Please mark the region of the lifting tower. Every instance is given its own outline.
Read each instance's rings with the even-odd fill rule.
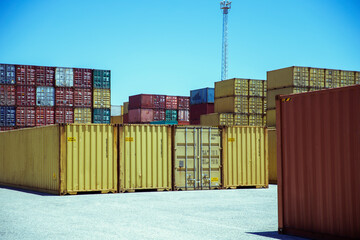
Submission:
[[[222,49],[222,60],[221,79],[222,81],[227,79],[228,67],[228,35],[227,37],[228,29],[228,14],[229,10],[231,7],[231,2],[227,0],[225,0],[220,2],[220,9],[224,10],[223,11],[223,20]]]

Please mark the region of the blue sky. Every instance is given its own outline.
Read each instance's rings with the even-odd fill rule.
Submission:
[[[221,74],[222,14],[219,8],[219,0],[173,0],[169,1],[153,0],[124,1],[120,0],[86,1],[60,1],[38,0],[25,1],[9,0],[0,0],[0,20],[1,24],[0,43],[0,62],[4,63],[108,69],[112,70],[112,105],[119,105],[128,100],[128,96],[142,93],[176,95],[189,95],[190,90],[205,87],[213,87],[215,82],[220,80]],[[233,0],[229,16],[229,78],[236,77],[260,79],[266,79],[266,71],[295,65],[360,71],[360,1],[356,0]]]

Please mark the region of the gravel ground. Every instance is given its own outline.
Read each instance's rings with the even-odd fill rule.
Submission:
[[[244,239],[302,239],[288,236],[277,234],[277,185],[270,185],[269,189],[252,189],[168,192],[148,192],[117,194],[89,194],[69,196],[59,196],[43,194],[29,191],[23,191],[5,188],[0,188],[0,239],[139,239],[190,239],[203,240]]]

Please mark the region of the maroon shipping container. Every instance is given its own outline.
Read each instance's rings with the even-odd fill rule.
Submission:
[[[128,113],[127,113],[123,115],[123,122],[124,124],[130,122],[128,121],[129,117],[128,119]]]
[[[305,93],[282,96],[278,96],[276,101],[277,123],[278,204],[279,232],[287,234],[319,239],[360,239],[360,183],[359,179],[360,165],[360,85],[348,87],[338,88]]]
[[[190,120],[191,122],[195,121],[199,121],[198,125],[199,123],[200,125],[200,116],[204,114],[207,114],[214,113],[214,103],[204,103],[202,104],[190,105]]]
[[[16,89],[16,102],[17,106],[35,106],[36,102],[36,87],[32,86],[17,86]]]
[[[15,86],[11,85],[0,85],[0,105],[3,106],[14,106],[16,103],[16,95]]]
[[[36,110],[36,126],[38,126],[54,124],[55,122],[54,117],[55,119],[54,112],[54,108],[52,107],[37,107]]]
[[[72,108],[62,107],[58,107],[56,108],[55,109],[55,123],[57,124],[64,123],[71,124],[69,123],[74,123],[74,109]]]
[[[178,116],[178,121],[184,121],[188,122],[189,120],[189,110],[178,110],[178,113],[177,118]]]
[[[166,115],[165,110],[163,109],[154,109],[153,112],[153,121],[165,121]]]
[[[57,87],[59,88],[55,88],[55,106],[72,107],[74,106],[74,90],[75,89],[71,88]]]
[[[17,107],[16,110],[16,126],[21,127],[30,127],[35,126],[35,117],[36,119],[35,107]]]
[[[85,69],[75,68],[73,69],[74,79],[74,87],[81,88],[92,88],[92,70],[90,69]]]
[[[54,86],[55,74],[55,69],[54,67],[50,67],[39,66],[35,67],[36,75],[36,85],[41,86]]]
[[[14,127],[0,127],[0,131],[8,131],[13,130],[16,128]]]
[[[16,84],[19,85],[35,85],[36,83],[36,68],[35,66],[23,65],[17,65],[16,68]]]
[[[92,107],[92,90],[87,88],[75,88],[74,93],[74,106],[77,107]]]
[[[200,120],[190,120],[190,125],[200,125]]]
[[[131,96],[129,98],[129,102],[128,109],[140,109],[138,108],[150,109],[154,108],[153,103],[153,95],[145,94],[141,94],[137,95]],[[129,119],[130,121],[130,118]]]
[[[158,109],[165,109],[166,107],[166,96],[164,95],[153,95],[153,108]]]
[[[178,110],[179,109],[189,109],[190,103],[190,97],[182,97],[181,96],[177,97]]]
[[[130,109],[128,113],[129,114],[128,118],[128,122],[131,123],[148,123],[154,121],[153,112],[153,110],[151,109]]]
[[[188,121],[178,121],[178,125],[190,125],[190,122]]]
[[[166,109],[170,109],[175,110],[178,108],[177,103],[177,97],[175,96],[166,96]]]

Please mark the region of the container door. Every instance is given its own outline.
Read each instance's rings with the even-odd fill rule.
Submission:
[[[220,131],[218,128],[206,127],[187,127],[176,127],[175,130],[174,157],[175,155],[174,172],[175,177],[174,188],[177,190],[193,190],[212,189],[219,188],[221,184],[221,172],[220,168],[221,164],[221,144]]]

